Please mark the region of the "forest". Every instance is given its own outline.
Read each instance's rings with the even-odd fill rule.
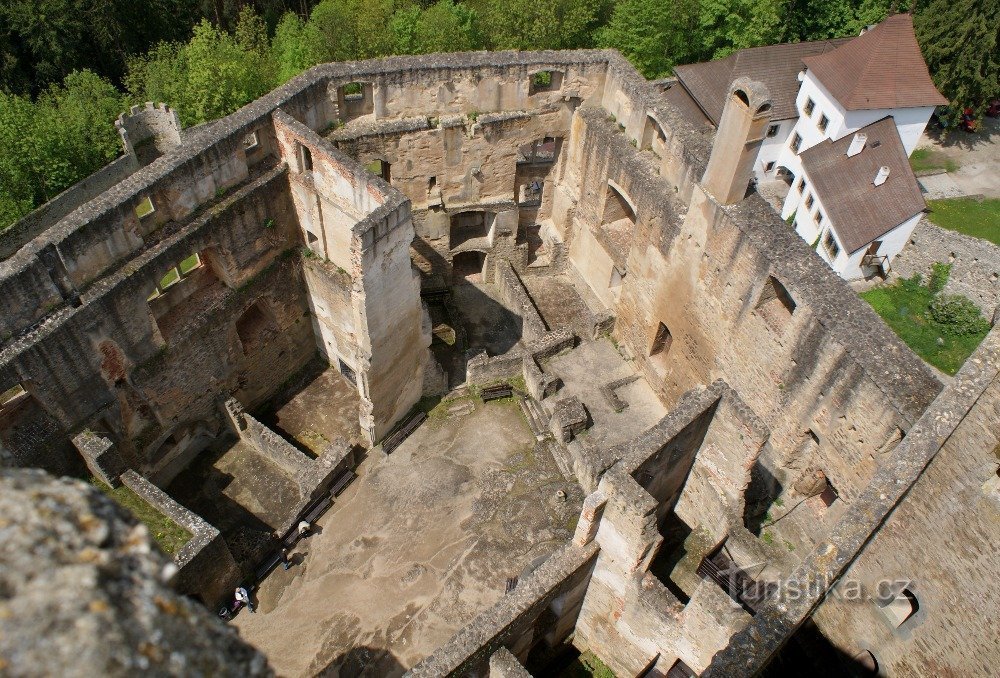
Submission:
[[[480,0],[144,0],[6,0],[0,7],[0,230],[113,159],[122,151],[112,121],[131,104],[147,101],[166,102],[178,111],[185,127],[224,116],[317,63],[395,55],[471,50],[617,48],[648,78],[668,77],[675,65],[719,58],[746,47],[853,35],[895,11],[913,10],[918,39],[936,83],[958,110],[966,106],[980,109],[1000,92],[1000,50],[998,44],[1000,0],[859,0]]]

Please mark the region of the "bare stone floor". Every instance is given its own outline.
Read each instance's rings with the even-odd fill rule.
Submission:
[[[659,421],[667,411],[646,381],[641,377],[615,390],[628,407],[617,413],[599,391],[602,386],[612,381],[636,375],[635,367],[623,358],[608,339],[583,342],[573,350],[557,356],[546,363],[545,369],[558,375],[565,383],[556,398],[576,396],[584,403],[593,422],[585,439],[587,445],[606,448],[630,440]]]
[[[328,367],[314,376],[306,376],[305,383],[300,385],[296,392],[273,413],[264,417],[265,422],[283,434],[301,449],[316,455],[320,454],[327,444],[340,437],[353,444],[358,444],[361,439],[358,417],[359,399],[356,386],[340,373],[336,367]]]
[[[387,458],[375,451],[360,467],[359,477],[319,522],[321,532],[300,543],[291,570],[279,569],[260,585],[258,614],[243,613],[234,621],[244,638],[262,650],[280,675],[398,675],[446,641],[456,631],[503,595],[507,580],[540,561],[572,536],[583,493],[560,475],[552,458],[538,447],[515,401],[475,403],[475,410],[462,416],[467,404],[444,401],[406,442]],[[560,488],[570,496],[561,503],[555,496]]]

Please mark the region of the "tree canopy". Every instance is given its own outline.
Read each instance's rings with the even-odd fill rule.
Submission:
[[[720,58],[744,47],[854,35],[864,26],[878,22],[904,4],[899,0],[604,0],[196,0],[6,0],[0,12],[0,229],[114,158],[120,147],[112,122],[131,103],[162,100],[175,108],[187,126],[224,116],[317,63],[401,54],[488,49],[553,49],[601,47],[617,48],[648,78],[668,76],[677,64]],[[921,0],[914,18],[918,38],[937,86],[958,106],[980,107],[998,94],[998,21],[1000,0]]]

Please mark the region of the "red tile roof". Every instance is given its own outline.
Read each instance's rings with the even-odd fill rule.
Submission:
[[[932,81],[914,34],[912,18],[909,14],[898,14],[888,18],[871,30],[832,51],[805,57],[803,61],[811,72],[846,110],[862,110],[904,108],[943,105],[949,102],[939,93]]]
[[[804,58],[829,52],[855,38],[842,38],[833,40],[783,44],[744,49],[720,60],[677,66],[675,72],[680,82],[714,124],[718,125],[729,91],[730,84],[738,77],[745,76],[764,83],[769,89],[772,99],[772,121],[795,119],[798,115],[795,102],[800,85],[798,78]]]
[[[888,116],[859,130],[868,136],[864,149],[852,157],[845,155],[855,135],[851,133],[836,141],[826,140],[801,152],[800,157],[810,189],[815,192],[823,206],[824,212],[846,250],[852,254],[925,209],[926,204],[910,166],[893,118]],[[883,165],[890,168],[889,176],[881,186],[875,186],[873,182],[879,170]]]

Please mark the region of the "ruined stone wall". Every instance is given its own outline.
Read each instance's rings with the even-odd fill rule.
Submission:
[[[988,675],[1000,661],[1000,649],[995,641],[993,611],[1000,608],[1000,593],[995,585],[995,574],[1000,564],[1000,432],[996,427],[1000,410],[1000,377],[995,354],[998,343],[996,330],[970,362],[987,374],[985,389],[969,388],[949,416],[963,417],[913,486],[844,574],[839,591],[859,585],[864,592],[859,601],[835,594],[827,597],[812,616],[819,629],[849,658],[869,650],[885,675]],[[898,626],[883,609],[904,585],[916,598],[918,609]]]
[[[702,559],[720,544],[744,539],[741,495],[749,476],[748,470],[768,437],[768,430],[726,384],[718,381],[708,389],[692,391],[660,423],[628,442],[605,453],[620,460],[603,477],[597,490],[587,500],[574,542],[581,545],[593,537],[602,548],[585,598],[574,642],[579,648],[592,650],[619,675],[639,675],[654,664],[664,674],[678,658],[697,671],[708,664],[714,651],[724,647],[731,633],[744,627],[750,616],[713,582],[702,580],[695,572]],[[673,513],[690,529],[679,558],[670,572],[653,572],[651,563],[664,543],[661,527]],[[665,587],[661,577],[668,576],[690,599],[683,601]],[[751,543],[742,549],[759,556],[762,549]]]
[[[172,221],[157,232],[157,241],[124,267],[110,273],[84,291],[79,306],[67,305],[38,329],[4,348],[0,370],[5,382],[29,383],[32,395],[66,431],[96,416],[121,439],[122,451],[130,465],[150,472],[169,463],[175,451],[167,439],[214,417],[214,399],[221,393],[232,392],[252,406],[259,403],[290,374],[302,366],[314,352],[302,277],[292,258],[283,255],[295,239],[297,221],[287,199],[287,177],[279,167],[218,198],[212,208],[184,222]],[[147,300],[165,274],[195,253],[202,264],[154,298]],[[36,456],[28,444],[18,451],[21,463],[55,469],[42,448]],[[254,306],[261,320],[237,331],[241,318]]]
[[[527,163],[522,153],[546,137],[557,139],[557,152],[567,136],[572,109],[569,103],[559,102],[539,111],[452,116],[363,121],[357,121],[335,131],[330,138],[342,149],[367,167],[376,160],[389,163],[392,184],[412,201],[416,237],[411,255],[423,274],[425,287],[440,287],[450,279],[452,255],[459,251],[478,250],[510,261],[519,272],[527,268],[527,247],[522,226],[542,222],[550,218],[552,199],[560,169],[559,156],[547,163]],[[489,213],[492,227],[483,242],[452,243],[449,237],[452,219],[461,213],[479,210]],[[542,182],[541,202],[519,205],[521,188],[532,181]]]
[[[942,674],[959,675],[990,673],[998,658],[990,629],[998,601],[991,577],[996,568],[998,439],[995,424],[1000,387],[1000,332],[994,329],[893,451],[864,492],[830,530],[828,535],[782,583],[769,605],[714,658],[704,677],[752,674],[763,668],[796,628],[815,611],[817,624],[848,660],[868,650],[879,664],[880,675]],[[901,624],[890,623],[882,604],[902,587],[911,588],[919,609]],[[894,582],[879,589],[882,579]]]
[[[687,158],[660,158],[631,144],[633,131],[641,141],[643,115],[629,108],[614,120],[604,109],[582,108],[576,113],[564,184],[579,184],[575,203],[558,225],[570,243],[570,260],[597,295],[617,314],[615,337],[637,361],[648,381],[668,405],[687,389],[724,377],[772,429],[771,445],[760,461],[779,482],[778,493],[811,467],[821,468],[844,498],[851,500],[864,488],[878,464],[941,387],[930,371],[847,286],[827,275],[828,269],[755,195],[730,208],[721,207],[698,187],[675,186],[669,176],[689,177],[693,170],[678,171]],[[605,223],[613,189],[635,208],[635,224]],[[775,282],[791,296],[792,308],[760,302]],[[610,283],[613,269],[624,274],[616,291]],[[802,443],[813,435],[820,441],[815,451]],[[681,200],[688,189],[692,198],[687,206]],[[813,532],[820,535],[827,526],[816,524]]]
[[[416,678],[449,675],[488,676],[490,658],[500,647],[506,647],[523,662],[532,646],[544,638],[553,647],[559,645],[573,629],[582,599],[590,579],[597,548],[591,544],[583,547],[568,545],[555,553],[528,576],[522,578],[515,589],[467,625],[445,644],[410,670],[407,675]]]

